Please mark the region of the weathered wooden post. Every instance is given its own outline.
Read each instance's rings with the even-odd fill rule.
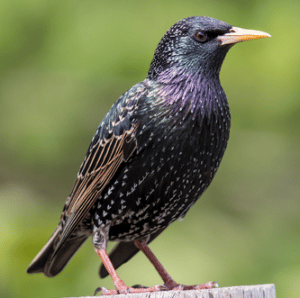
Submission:
[[[275,284],[265,284],[263,285],[237,286],[231,287],[217,288],[200,290],[180,291],[165,291],[149,293],[135,294],[129,294],[125,295],[123,294],[112,296],[101,296],[99,297],[106,298],[276,298],[275,288]],[[84,298],[94,298],[99,296],[85,296]],[[74,296],[69,298],[75,298]],[[77,297],[82,298],[84,297]]]

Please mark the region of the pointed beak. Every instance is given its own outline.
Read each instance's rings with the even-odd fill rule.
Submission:
[[[217,37],[217,40],[221,41],[221,45],[231,44],[235,44],[235,43],[244,41],[258,39],[266,37],[271,37],[271,35],[265,32],[253,30],[250,30],[237,27],[233,27],[228,31],[230,32],[225,34]]]

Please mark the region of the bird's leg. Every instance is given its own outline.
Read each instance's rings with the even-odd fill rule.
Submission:
[[[105,249],[99,249],[95,248],[95,250],[97,254],[101,259],[105,267],[112,279],[114,283],[116,290],[108,290],[103,287],[100,287],[96,289],[95,296],[97,292],[102,291],[103,296],[104,295],[112,295],[120,293],[127,293],[127,288],[128,288],[118,275],[109,258]]]
[[[105,228],[105,230],[96,229],[94,230],[93,239],[94,248],[97,254],[101,259],[107,271],[111,277],[114,283],[116,290],[109,290],[103,287],[97,288],[94,295],[101,291],[103,295],[113,295],[120,294],[135,293],[154,292],[158,291],[165,290],[165,288],[161,286],[155,286],[147,288],[135,288],[129,287],[121,280],[116,271],[106,251],[106,242],[105,231],[106,229],[108,232],[109,228]]]
[[[109,290],[103,287],[96,288],[95,295],[100,291],[101,291],[103,295],[116,295],[118,294],[137,293],[154,292],[166,290],[165,287],[161,286],[155,286],[147,288],[148,287],[138,288],[128,287],[120,278],[117,273],[114,267],[109,258],[105,249],[99,249],[95,248],[95,250],[97,254],[101,259],[106,269],[110,275],[113,280],[116,289],[114,290]]]
[[[141,250],[153,265],[160,276],[164,282],[164,284],[168,289],[172,289],[178,285],[172,278],[165,269],[153,253],[145,242],[141,242],[137,240],[134,240],[134,244]]]
[[[181,290],[206,289],[218,287],[218,284],[215,282],[209,282],[204,284],[188,286],[179,284],[175,282],[162,265],[150,249],[145,241],[139,242],[141,241],[135,240],[134,243],[145,255],[153,265],[158,273],[161,277],[164,282],[164,286],[169,290]]]

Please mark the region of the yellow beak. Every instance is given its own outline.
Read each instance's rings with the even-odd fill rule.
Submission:
[[[230,44],[236,44],[234,43],[250,40],[258,39],[266,37],[271,37],[271,35],[265,32],[253,30],[250,30],[237,27],[231,27],[230,32],[223,35],[217,36],[217,40],[221,41],[221,45]]]

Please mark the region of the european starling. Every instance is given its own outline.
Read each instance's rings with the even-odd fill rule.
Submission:
[[[230,112],[226,97],[219,80],[220,68],[227,52],[234,43],[255,39],[271,36],[264,32],[242,29],[209,17],[189,17],[174,24],[164,35],[157,47],[146,79],[132,87],[117,100],[98,127],[79,171],[74,187],[64,206],[60,221],[52,236],[27,269],[28,274],[41,272],[50,277],[58,274],[81,245],[89,236],[93,237],[94,248],[103,263],[99,273],[102,278],[110,274],[117,290],[101,289],[103,294],[155,291],[163,289],[196,289],[216,286],[213,282],[196,286],[185,286],[177,284],[168,274],[150,250],[147,245],[174,221],[184,216],[210,184],[219,166],[228,142],[230,127]],[[150,288],[130,288],[119,278],[115,270],[136,254],[139,250],[143,251],[154,266],[164,281],[164,286],[154,286]],[[108,241],[119,242],[108,257],[106,251]]]

